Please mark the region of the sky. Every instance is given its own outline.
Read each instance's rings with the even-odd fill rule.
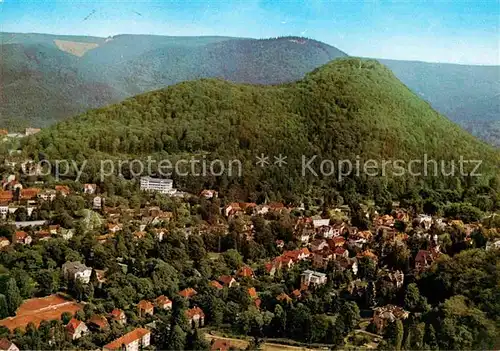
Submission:
[[[500,65],[500,0],[439,0],[435,1],[415,0],[397,1],[375,0],[272,0],[219,0],[213,1],[163,0],[0,0],[0,31],[10,32],[88,35],[104,37],[120,34],[152,34],[177,36],[196,35],[217,35],[243,37],[264,38],[290,35],[307,37],[325,42],[355,56],[468,64]]]

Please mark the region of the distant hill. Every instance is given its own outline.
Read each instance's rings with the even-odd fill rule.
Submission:
[[[12,127],[29,125],[44,127],[64,118],[144,92],[162,88],[182,81],[214,77],[236,82],[259,84],[278,84],[298,80],[305,74],[333,59],[348,56],[335,47],[307,38],[290,37],[259,40],[255,39],[222,37],[177,37],[142,35],[119,35],[107,38],[34,34],[0,33],[2,60],[0,64],[3,92],[0,109],[0,126]],[[425,63],[408,61],[381,60],[404,83],[435,108],[476,135],[495,145],[500,144],[497,136],[500,132],[495,122],[499,121],[500,68],[496,67]]]
[[[388,174],[385,180],[362,176],[339,182],[334,176],[316,177],[309,174],[302,177],[300,171],[301,155],[318,155],[319,160],[355,160],[357,155],[367,159],[407,160],[428,158],[437,160],[484,159],[483,173],[494,170],[500,159],[499,154],[435,111],[399,81],[389,69],[376,61],[350,58],[336,60],[313,71],[297,82],[273,86],[237,84],[215,79],[205,79],[180,83],[165,89],[143,94],[104,108],[89,111],[82,115],[62,122],[44,130],[35,137],[26,140],[26,151],[35,154],[41,153],[50,159],[87,159],[96,162],[101,158],[115,158],[126,159],[151,155],[170,159],[182,156],[204,155],[208,158],[241,159],[245,167],[243,177],[230,181],[225,178],[209,179],[198,177],[176,179],[176,185],[191,189],[202,186],[208,182],[226,190],[232,187],[241,192],[261,192],[265,188],[281,193],[302,194],[312,187],[326,189],[352,188],[351,191],[372,195],[387,187],[395,194],[401,194],[415,182],[415,178],[394,178]],[[264,171],[255,166],[255,156],[261,153],[269,155],[287,155],[289,164],[285,170],[273,166]],[[439,188],[455,188],[460,177],[432,177],[422,180]],[[95,180],[96,173],[85,174],[85,180]]]
[[[262,40],[221,37],[173,37],[142,35],[119,35],[108,38],[30,34],[0,33],[2,59],[1,64],[3,96],[0,111],[0,123],[12,127],[30,125],[43,127],[91,108],[105,105],[139,93],[161,88],[182,81],[208,77],[218,77],[238,82],[269,84],[281,83],[298,79],[311,70],[328,61],[346,54],[328,45],[312,40],[301,38],[282,38]]]
[[[407,86],[424,99],[430,102],[432,106],[454,121],[460,124],[475,135],[495,145],[500,147],[500,66],[473,66],[450,64],[387,60],[379,60],[390,68],[400,80],[404,82]]]

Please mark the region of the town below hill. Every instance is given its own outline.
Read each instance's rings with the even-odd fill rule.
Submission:
[[[393,202],[384,209],[371,203],[329,204],[320,199],[295,204],[280,202],[236,202],[213,189],[177,196],[173,182],[150,177],[106,188],[98,184],[44,182],[30,186],[13,174],[3,182],[0,233],[0,342],[2,349],[91,349],[118,350],[123,348],[213,350],[268,347],[278,349],[316,348],[451,349],[498,349],[498,319],[500,308],[498,293],[500,254],[500,215],[482,212],[470,205],[453,203],[440,207],[427,202],[422,209],[415,204]]]

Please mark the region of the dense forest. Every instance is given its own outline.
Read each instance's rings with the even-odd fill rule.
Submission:
[[[184,157],[231,160],[237,159],[243,162],[243,177],[174,177],[178,187],[196,191],[205,186],[212,186],[231,191],[234,198],[247,198],[259,195],[281,198],[318,192],[324,194],[326,189],[336,190],[389,201],[421,188],[429,187],[441,193],[450,189],[460,195],[440,197],[478,202],[477,195],[489,198],[485,210],[498,206],[498,180],[494,178],[499,160],[499,152],[477,140],[434,110],[395,78],[390,70],[376,61],[349,58],[336,60],[314,71],[299,82],[275,86],[238,85],[220,80],[208,79],[181,83],[165,89],[137,96],[116,105],[94,110],[46,129],[36,136],[25,139],[24,150],[35,157],[87,161],[84,177],[89,181],[98,181],[99,159],[126,159],[151,157],[174,160]],[[363,174],[350,176],[338,182],[338,169],[333,175],[317,177],[309,173],[301,176],[301,156],[318,155],[318,160],[398,160],[429,159],[448,162],[445,168],[449,171],[451,162],[457,162],[462,157],[466,160],[483,160],[481,168],[482,177],[445,176],[432,174],[426,177],[392,176],[367,177]],[[286,171],[274,166],[263,169],[254,167],[255,156],[263,153],[272,156],[282,154],[288,157]]]

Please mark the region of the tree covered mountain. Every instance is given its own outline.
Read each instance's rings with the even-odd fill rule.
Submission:
[[[104,158],[144,158],[151,155],[155,158],[174,160],[193,156],[210,160],[217,158],[224,160],[237,159],[243,162],[243,177],[180,177],[176,179],[177,185],[192,190],[208,185],[227,190],[232,188],[241,198],[264,192],[268,189],[281,194],[302,194],[312,190],[321,191],[330,188],[388,200],[402,195],[420,183],[439,189],[456,189],[472,183],[486,185],[486,192],[494,191],[495,185],[490,189],[487,182],[496,172],[500,156],[494,149],[484,144],[438,113],[401,83],[388,68],[374,60],[347,58],[335,60],[313,71],[297,82],[273,86],[236,84],[216,79],[205,79],[181,83],[164,89],[136,96],[118,104],[91,111],[48,128],[35,137],[26,140],[25,149],[36,156],[40,152],[49,159],[61,159],[90,160],[84,180],[97,180],[98,160]],[[318,171],[321,160],[390,160],[420,160],[424,158],[447,161],[446,171],[450,170],[450,162],[457,162],[462,157],[467,160],[484,160],[481,170],[484,177],[439,176],[419,177],[409,176],[395,177],[390,167],[385,175],[374,177],[353,174],[340,181],[338,168],[331,174],[317,176],[310,172],[302,173],[302,154],[309,159],[317,155],[318,160],[313,167]],[[270,156],[286,155],[288,162],[286,170],[273,166],[263,169],[255,167],[255,156],[263,153]]]
[[[2,126],[13,127],[35,126],[44,127],[57,121],[85,111],[90,108],[100,107],[140,93],[154,90],[183,81],[204,78],[220,78],[234,82],[257,84],[277,84],[295,81],[314,69],[338,57],[346,57],[345,53],[332,46],[307,38],[289,37],[260,40],[243,38],[219,37],[176,37],[141,35],[119,35],[107,38],[34,34],[0,33],[0,47],[2,58],[0,64],[2,91],[0,110],[0,122]],[[497,125],[499,118],[500,71],[498,67],[454,65],[403,61],[381,60],[404,83],[436,109],[474,134],[498,146],[500,130]]]

